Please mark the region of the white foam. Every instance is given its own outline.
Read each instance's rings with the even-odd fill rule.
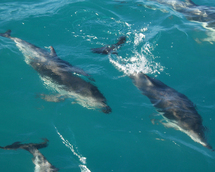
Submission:
[[[77,147],[75,147],[67,140],[61,135],[56,126],[54,126],[57,133],[61,139],[63,144],[71,150],[73,154],[74,155],[78,158],[81,164],[79,166],[81,170],[81,172],[92,172],[87,168],[86,163],[86,157],[83,156],[78,152]]]
[[[144,44],[145,45],[141,48],[141,52],[140,53],[136,50],[133,51],[134,55],[127,57],[124,58],[121,56],[110,55],[109,58],[110,62],[119,70],[124,72],[124,74],[129,75],[133,74],[134,73],[138,73],[142,72],[146,74],[160,74],[160,72],[164,70],[164,67],[160,65],[160,63],[153,61],[154,59],[154,57],[151,51],[151,47],[152,48],[148,42]]]
[[[128,31],[127,31],[126,35],[128,38],[125,45],[123,46],[130,46],[127,50],[128,55],[127,56],[109,55],[109,60],[117,69],[121,71],[126,75],[130,75],[134,73],[137,73],[142,72],[146,74],[159,74],[162,70],[163,72],[164,68],[160,63],[155,61],[156,57],[152,54],[154,50],[157,45],[156,43],[159,38],[159,33],[155,30],[159,28],[152,30],[148,34],[148,28],[145,26],[141,28],[138,30],[133,30],[131,24],[125,23],[128,27]]]
[[[79,166],[81,170],[81,172],[92,172],[85,166],[87,165],[79,165]]]
[[[143,41],[143,38],[145,38],[145,35],[142,33],[137,34],[139,33],[135,33],[135,38],[134,42],[135,46],[139,45],[139,43]]]

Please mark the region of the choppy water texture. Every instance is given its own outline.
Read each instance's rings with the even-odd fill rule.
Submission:
[[[1,56],[0,79],[0,110],[1,118],[0,123],[1,147],[17,141],[28,143],[40,143],[42,138],[48,138],[50,142],[48,147],[40,150],[47,160],[61,171],[104,172],[113,171],[117,172],[146,171],[215,171],[215,153],[196,143],[183,133],[170,128],[166,128],[162,125],[153,125],[149,119],[156,118],[160,119],[157,112],[148,99],[142,95],[127,75],[141,71],[163,82],[169,86],[186,95],[196,106],[199,113],[203,119],[203,124],[208,127],[207,137],[210,144],[215,148],[215,127],[214,122],[215,100],[215,69],[214,30],[206,29],[201,23],[189,21],[182,13],[177,12],[170,7],[156,2],[143,0],[135,1],[126,1],[64,0],[60,1],[56,0],[24,1],[0,0],[0,34],[11,28],[11,35],[22,39],[49,51],[49,46],[53,46],[60,58],[82,69],[94,77],[96,85],[106,98],[108,103],[112,109],[112,113],[107,115],[97,110],[88,109],[68,100],[56,103],[47,102],[36,97],[39,93],[45,93],[49,95],[50,91],[33,68],[26,64],[23,55],[12,40],[0,36],[0,52]],[[32,156],[29,152],[22,150],[0,150],[0,171],[10,172],[15,171],[29,172],[34,170],[34,165],[31,160]],[[107,55],[95,54],[91,52],[91,48],[101,47],[107,44],[116,43],[118,36],[127,35],[127,42],[118,50],[118,54]],[[196,4],[215,7],[215,2],[207,0],[195,0]]]

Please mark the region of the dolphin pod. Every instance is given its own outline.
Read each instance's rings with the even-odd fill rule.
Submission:
[[[45,141],[41,143],[35,143],[21,144],[21,142],[14,142],[13,144],[2,147],[0,145],[0,149],[8,150],[12,150],[23,149],[29,152],[33,155],[33,159],[32,160],[35,165],[35,171],[44,172],[56,172],[59,170],[51,164],[38,149],[44,148],[48,146],[48,139],[42,139]]]
[[[8,38],[14,41],[16,45],[24,55],[26,63],[31,66],[37,71],[44,82],[48,81],[52,82],[49,86],[55,89],[58,95],[54,96],[41,94],[40,97],[48,101],[54,101],[56,102],[64,100],[66,98],[75,98],[78,103],[85,107],[93,108],[91,107],[100,108],[105,113],[109,113],[113,110],[107,105],[107,100],[94,84],[86,80],[86,79],[94,81],[89,74],[61,59],[57,56],[56,52],[52,46],[50,48],[52,52],[48,52],[34,45],[16,37],[11,37],[11,31],[9,30],[4,33],[0,33],[0,36]],[[162,122],[165,126],[174,128],[186,134],[194,141],[209,149],[213,150],[212,146],[208,143],[205,135],[206,129],[203,125],[202,117],[198,113],[193,103],[183,94],[168,86],[162,82],[143,73],[136,73],[129,76],[132,80],[135,86],[140,90],[143,95],[147,96],[153,105],[157,110],[163,116],[165,123]],[[10,150],[23,149],[28,151],[34,156],[33,161],[35,168],[39,168],[39,171],[51,171],[55,172],[59,171],[42,155],[38,149],[46,147],[48,140],[44,138],[44,142],[36,144],[35,143],[23,144],[16,142],[10,145],[3,147],[0,146],[1,149]],[[121,36],[116,44],[109,45],[99,48],[93,48],[91,49],[93,53],[106,54],[117,54],[116,50],[120,48],[122,44],[126,42],[126,36]],[[80,78],[77,74],[81,75],[87,79]],[[189,2],[194,6],[196,5],[190,1]],[[159,2],[163,0],[157,0]]]
[[[20,50],[23,54],[25,58],[25,62],[31,66],[39,73],[41,78],[47,86],[52,88],[59,94],[55,95],[47,95],[41,94],[41,98],[45,100],[50,101],[56,102],[61,101],[67,98],[75,99],[76,102],[81,105],[88,108],[99,108],[105,113],[109,113],[113,110],[107,105],[107,100],[95,85],[78,76],[77,74],[87,77],[91,81],[93,80],[89,75],[82,70],[78,68],[73,66],[67,62],[59,58],[56,53],[53,47],[50,47],[51,51],[50,53],[36,46],[21,39],[14,37],[10,36],[11,32],[9,29],[7,32],[0,34],[0,36],[6,37],[14,41],[16,45]]]
[[[141,73],[134,73],[129,76],[132,80],[134,84],[142,93],[144,95],[148,97],[155,108],[160,112],[164,119],[165,123],[161,123],[167,127],[170,127],[183,132],[188,135],[191,139],[205,147],[212,150],[212,146],[207,143],[205,136],[206,129],[203,125],[201,116],[198,113],[193,103],[183,94],[166,85],[160,81],[150,77],[145,74]]]

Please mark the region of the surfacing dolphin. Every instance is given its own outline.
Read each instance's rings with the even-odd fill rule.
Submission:
[[[46,139],[42,139],[45,141],[41,143],[33,143],[25,144],[21,144],[21,142],[16,142],[10,145],[3,147],[0,146],[1,149],[9,150],[13,150],[22,149],[27,150],[29,152],[33,155],[33,159],[32,160],[35,165],[35,172],[58,172],[58,169],[51,164],[43,155],[38,149],[44,148],[48,146],[48,140]]]
[[[73,66],[67,62],[59,58],[56,53],[52,45],[50,48],[52,52],[48,52],[36,46],[21,39],[14,37],[10,37],[11,31],[9,30],[6,32],[0,34],[0,36],[9,38],[15,42],[17,46],[23,54],[25,58],[25,62],[31,66],[40,74],[41,78],[47,86],[59,93],[57,96],[51,95],[47,95],[41,94],[41,98],[50,101],[56,102],[64,100],[66,98],[70,98],[75,99],[76,102],[85,107],[93,109],[95,108],[99,108],[105,113],[111,113],[111,108],[107,104],[106,98],[102,94],[95,85],[78,76],[79,75],[88,77],[88,79],[93,80],[89,75],[82,70],[78,68]]]
[[[117,54],[117,49],[118,49],[120,48],[122,44],[126,42],[126,36],[122,36],[118,38],[118,42],[116,44],[108,45],[105,46],[100,48],[93,48],[91,49],[93,53],[104,54]]]
[[[166,126],[174,128],[183,132],[187,134],[191,139],[209,149],[213,149],[207,142],[205,136],[205,132],[206,128],[203,126],[201,117],[198,113],[194,105],[185,95],[180,93],[172,88],[166,85],[160,81],[150,77],[142,73],[138,74],[134,74],[130,75],[130,77],[135,85],[142,93],[144,95],[148,97],[153,105],[157,110],[157,111],[161,113],[166,123],[161,122]]]
[[[203,26],[207,28],[207,29],[211,29],[215,30],[215,7],[211,7],[205,6],[196,5],[192,0],[185,0],[185,2],[177,0],[152,0],[150,1],[155,1],[162,4],[167,5],[174,9],[174,10],[179,12],[185,15],[186,18],[191,21],[194,21],[203,23]]]

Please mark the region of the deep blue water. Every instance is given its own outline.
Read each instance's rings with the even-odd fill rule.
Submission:
[[[204,28],[201,23],[193,22],[186,19],[184,15],[164,5],[146,0],[132,1],[61,0],[37,0],[26,1],[0,0],[0,34],[11,28],[11,36],[17,37],[49,51],[49,46],[53,46],[60,58],[82,69],[91,75],[96,80],[95,84],[106,98],[108,103],[112,109],[112,113],[107,115],[97,109],[93,110],[85,108],[68,100],[56,103],[43,101],[36,96],[40,93],[50,93],[36,71],[30,66],[25,63],[23,54],[12,40],[0,36],[0,101],[0,112],[1,116],[0,125],[0,131],[1,137],[0,146],[5,146],[17,141],[25,143],[40,143],[42,137],[50,140],[48,147],[40,150],[50,163],[63,172],[78,171],[107,172],[111,171],[120,172],[153,171],[205,171],[212,172],[215,168],[215,153],[192,140],[185,134],[171,128],[166,128],[162,125],[153,125],[150,120],[157,112],[147,97],[143,96],[127,75],[133,72],[143,72],[163,82],[169,86],[186,95],[196,106],[199,113],[202,117],[204,125],[208,128],[207,140],[215,148],[215,127],[214,123],[215,99],[215,52],[214,46],[215,38],[215,31]],[[34,171],[34,165],[31,160],[32,156],[28,151],[20,150],[0,150],[0,171],[8,172],[17,171],[27,172]],[[127,41],[118,51],[118,55],[104,55],[92,53],[90,49],[116,43],[118,36],[127,35]],[[215,7],[215,2],[207,0],[195,0],[196,4]]]

